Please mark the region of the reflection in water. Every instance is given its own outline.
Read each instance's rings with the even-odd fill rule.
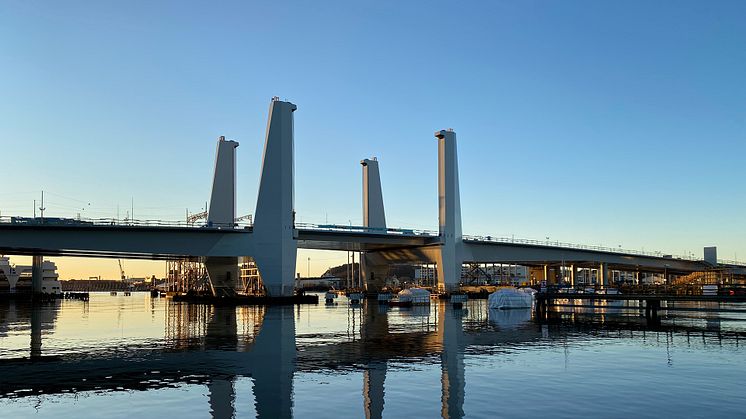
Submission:
[[[29,357],[35,359],[42,356],[42,337],[43,333],[53,333],[56,319],[60,305],[60,301],[52,301],[34,304],[29,301],[17,301],[5,299],[0,299],[0,338],[6,337],[10,331],[17,332],[28,331],[30,338],[29,353]],[[2,345],[0,345],[0,360],[8,355],[2,351]]]
[[[171,387],[202,385],[206,390],[206,407],[214,418],[244,417],[247,408],[261,418],[291,418],[295,411],[294,384],[300,375],[322,371],[333,381],[339,371],[362,371],[356,395],[362,391],[362,409],[366,418],[380,418],[400,413],[392,407],[402,395],[386,388],[396,388],[398,372],[402,365],[435,365],[439,372],[440,415],[445,418],[464,418],[468,399],[480,396],[479,392],[466,394],[466,359],[471,356],[489,356],[496,361],[513,348],[538,349],[561,342],[566,369],[573,350],[597,339],[630,339],[642,345],[655,344],[665,348],[667,367],[675,367],[676,345],[712,345],[735,340],[736,349],[744,336],[743,330],[724,331],[721,315],[709,312],[687,323],[675,316],[652,328],[637,316],[608,315],[609,306],[603,308],[603,317],[590,313],[563,311],[542,325],[532,319],[532,310],[487,310],[485,302],[471,301],[462,310],[443,303],[412,309],[389,308],[368,302],[354,307],[341,303],[335,306],[275,307],[233,307],[198,305],[148,300],[141,310],[155,323],[160,322],[160,331],[145,339],[120,340],[119,346],[105,346],[106,337],[99,337],[100,346],[70,343],[70,338],[83,330],[58,320],[58,313],[80,316],[80,302],[38,306],[0,300],[0,367],[4,373],[0,385],[0,398],[28,398],[27,389],[47,394],[75,392],[167,389]],[[131,320],[135,312],[125,304],[114,306],[117,325]],[[244,386],[239,385],[250,378],[253,406],[242,405]],[[12,348],[22,339],[26,348]],[[72,328],[72,334],[65,335],[65,327]],[[110,297],[98,296],[103,303]],[[298,323],[307,317],[309,324]],[[472,381],[477,388],[483,382]]]
[[[364,410],[366,419],[378,419],[382,418],[385,401],[385,383],[387,368],[387,361],[384,359],[370,359],[367,363],[363,375],[363,390]],[[365,304],[366,313],[365,320],[361,329],[361,339],[372,344],[383,341],[389,333],[389,326],[386,306],[375,304]]]
[[[257,337],[252,352],[252,359],[254,368],[251,374],[254,380],[254,393],[257,416],[263,418],[292,418],[293,375],[295,371],[296,357],[295,334],[295,320],[293,314],[293,307],[289,306],[269,307],[265,312],[262,328]]]
[[[464,416],[463,406],[464,402],[465,377],[463,348],[465,344],[462,323],[462,319],[465,313],[463,309],[453,309],[448,305],[441,303],[438,307],[440,314],[439,330],[443,340],[443,349],[441,354],[442,384],[442,395],[441,400],[442,408],[441,417],[451,419],[460,418]]]
[[[489,321],[500,328],[500,330],[505,330],[505,331],[517,329],[531,322],[533,310],[529,308],[527,309],[514,309],[510,310],[490,309],[488,313]]]

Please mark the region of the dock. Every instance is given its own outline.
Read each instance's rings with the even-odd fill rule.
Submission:
[[[635,301],[640,303],[640,309],[644,308],[646,319],[654,321],[659,319],[658,312],[662,310],[667,311],[714,312],[729,312],[746,313],[746,309],[723,307],[712,308],[700,307],[689,307],[661,306],[661,302],[692,302],[731,303],[746,303],[746,295],[688,295],[666,294],[606,294],[584,293],[558,293],[540,292],[535,295],[535,308],[538,315],[545,316],[549,307],[594,308],[606,308],[606,307],[593,304],[597,301]],[[576,303],[577,300],[588,300],[591,304]],[[572,301],[567,303],[563,301]]]

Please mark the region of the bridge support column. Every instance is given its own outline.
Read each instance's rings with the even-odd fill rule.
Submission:
[[[297,109],[296,105],[273,98],[271,103],[263,156],[263,164],[255,215],[255,222],[253,230],[255,240],[253,256],[255,260],[266,291],[269,296],[289,296],[293,294],[296,268],[297,248],[294,226],[294,201],[293,112]]]
[[[386,286],[386,277],[388,274],[389,266],[381,262],[375,253],[367,252],[362,254],[361,263],[361,270],[363,277],[365,290],[369,292],[378,292]]]
[[[32,292],[35,294],[40,294],[44,291],[42,290],[43,284],[43,256],[39,255],[34,255],[32,258]]]
[[[435,133],[438,143],[438,179],[439,201],[439,233],[441,242],[440,251],[436,257],[439,290],[446,292],[456,291],[460,284],[463,258],[462,225],[461,221],[459,183],[456,135],[453,130],[442,130]]]
[[[608,268],[607,264],[603,263],[602,262],[599,266],[598,275],[598,281],[599,285],[603,288],[605,288],[608,286],[609,276]]]
[[[570,267],[570,273],[569,277],[570,283],[570,287],[574,288],[575,287],[576,279],[575,281],[576,275],[576,266],[573,264],[571,264]]]
[[[376,158],[371,159],[365,159],[361,161],[363,172],[363,226],[373,229],[380,229],[383,234],[386,229],[385,213],[382,195],[382,190],[380,177],[379,164]]]
[[[380,178],[379,165],[377,159],[365,159],[361,161],[363,180],[362,194],[363,208],[363,226],[384,233],[386,232],[386,225],[381,183]],[[370,292],[379,292],[385,285],[385,280],[388,273],[388,266],[373,254],[366,252],[361,254],[360,266],[365,289]]]
[[[239,281],[239,277],[238,258],[232,257],[208,257],[205,262],[205,267],[208,273],[211,288],[213,295],[217,297],[235,296]]]
[[[218,139],[217,146],[213,183],[207,219],[208,226],[230,229],[235,227],[236,201],[236,148],[239,144],[234,141],[227,141],[222,136]],[[211,289],[214,296],[230,296],[235,295],[238,284],[238,258],[222,257],[218,258],[207,258],[205,264],[210,282]]]

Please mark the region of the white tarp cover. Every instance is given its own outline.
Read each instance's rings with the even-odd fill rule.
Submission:
[[[410,302],[413,304],[430,304],[430,292],[425,289],[419,288],[410,288],[401,291],[397,294],[400,302]]]
[[[531,308],[534,297],[532,292],[522,289],[518,289],[511,287],[505,287],[507,288],[502,288],[489,295],[488,300],[488,307],[491,309],[510,309]]]

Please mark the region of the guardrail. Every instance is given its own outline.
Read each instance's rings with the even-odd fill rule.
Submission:
[[[385,234],[420,237],[437,237],[439,234],[433,231],[412,229],[392,228],[379,228],[360,226],[346,225],[324,224],[296,223],[295,225],[296,229],[316,231],[325,231],[348,232],[371,234]]]
[[[675,260],[694,261],[702,261],[702,259],[691,256],[673,255],[658,251],[653,252],[629,249],[616,248],[603,246],[586,245],[555,241],[499,237],[464,235],[464,240],[486,242],[524,244],[540,246],[581,250],[599,251],[603,252],[629,255],[655,257]],[[718,260],[719,263],[746,266],[742,263],[740,264],[729,261]]]
[[[253,225],[249,223],[235,223],[231,224],[213,223],[196,223],[184,221],[123,219],[109,218],[70,218],[48,217],[43,218],[39,217],[26,217],[0,216],[0,224],[25,225],[66,226],[107,226],[130,227],[169,227],[221,229],[248,228]]]

